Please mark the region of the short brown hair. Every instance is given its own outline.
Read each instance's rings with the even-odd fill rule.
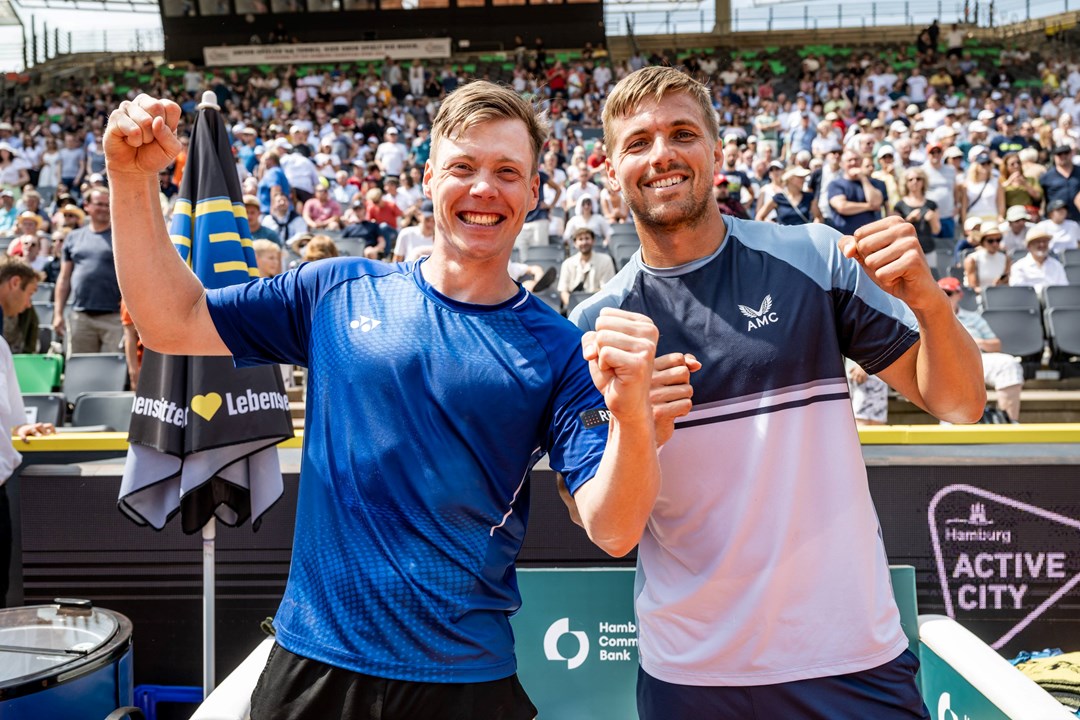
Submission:
[[[659,103],[668,95],[681,92],[690,95],[700,106],[710,141],[719,140],[719,125],[708,88],[685,73],[673,68],[664,66],[649,66],[629,74],[616,84],[606,102],[603,113],[604,142],[610,153],[613,148],[613,138],[610,133],[613,121],[630,116],[642,102],[650,99]]]
[[[431,135],[433,148],[442,138],[453,139],[474,125],[495,120],[521,120],[527,128],[532,146],[532,173],[537,171],[540,151],[548,135],[548,126],[539,116],[535,107],[507,87],[486,81],[474,81],[459,88],[450,94],[442,104],[432,124]]]
[[[22,280],[21,287],[24,288],[31,282],[39,282],[42,276],[27,263],[19,258],[9,256],[0,260],[0,286],[6,283],[13,277],[17,277]]]

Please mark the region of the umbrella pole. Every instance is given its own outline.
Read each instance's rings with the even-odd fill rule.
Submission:
[[[215,685],[215,555],[216,520],[212,515],[202,530],[203,564],[203,679],[204,699],[211,693]]]

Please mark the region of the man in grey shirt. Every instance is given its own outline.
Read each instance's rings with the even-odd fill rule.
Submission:
[[[64,311],[68,301],[72,296],[71,332],[68,337],[68,353],[118,353],[123,335],[120,313],[120,292],[114,266],[109,200],[109,191],[103,187],[96,187],[88,192],[85,207],[90,222],[86,225],[73,231],[64,243],[60,274],[56,283],[53,328],[58,337],[66,332]]]

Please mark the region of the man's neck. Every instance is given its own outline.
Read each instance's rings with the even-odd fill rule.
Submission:
[[[428,283],[440,293],[456,301],[481,305],[496,305],[513,297],[518,291],[518,286],[508,275],[509,250],[494,257],[482,260],[462,257],[448,242],[435,240],[433,253],[420,267],[421,274]]]
[[[647,265],[657,268],[676,267],[713,254],[726,239],[727,227],[716,203],[710,202],[702,217],[677,228],[669,229],[648,226],[639,221],[636,225],[642,247],[642,258]]]
[[[111,223],[107,222],[99,224],[91,219],[90,227],[93,232],[98,233],[103,233],[108,231],[111,227]]]

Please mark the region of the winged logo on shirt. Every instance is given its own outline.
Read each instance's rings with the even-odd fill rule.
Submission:
[[[765,316],[771,308],[773,303],[771,295],[766,295],[758,309],[756,310],[750,307],[740,304],[737,306],[743,315],[751,319]]]
[[[748,320],[747,332],[749,332],[767,325],[777,322],[779,318],[775,312],[772,312],[773,301],[771,294],[765,296],[761,303],[759,308],[755,309],[741,304],[737,305],[740,311]]]

